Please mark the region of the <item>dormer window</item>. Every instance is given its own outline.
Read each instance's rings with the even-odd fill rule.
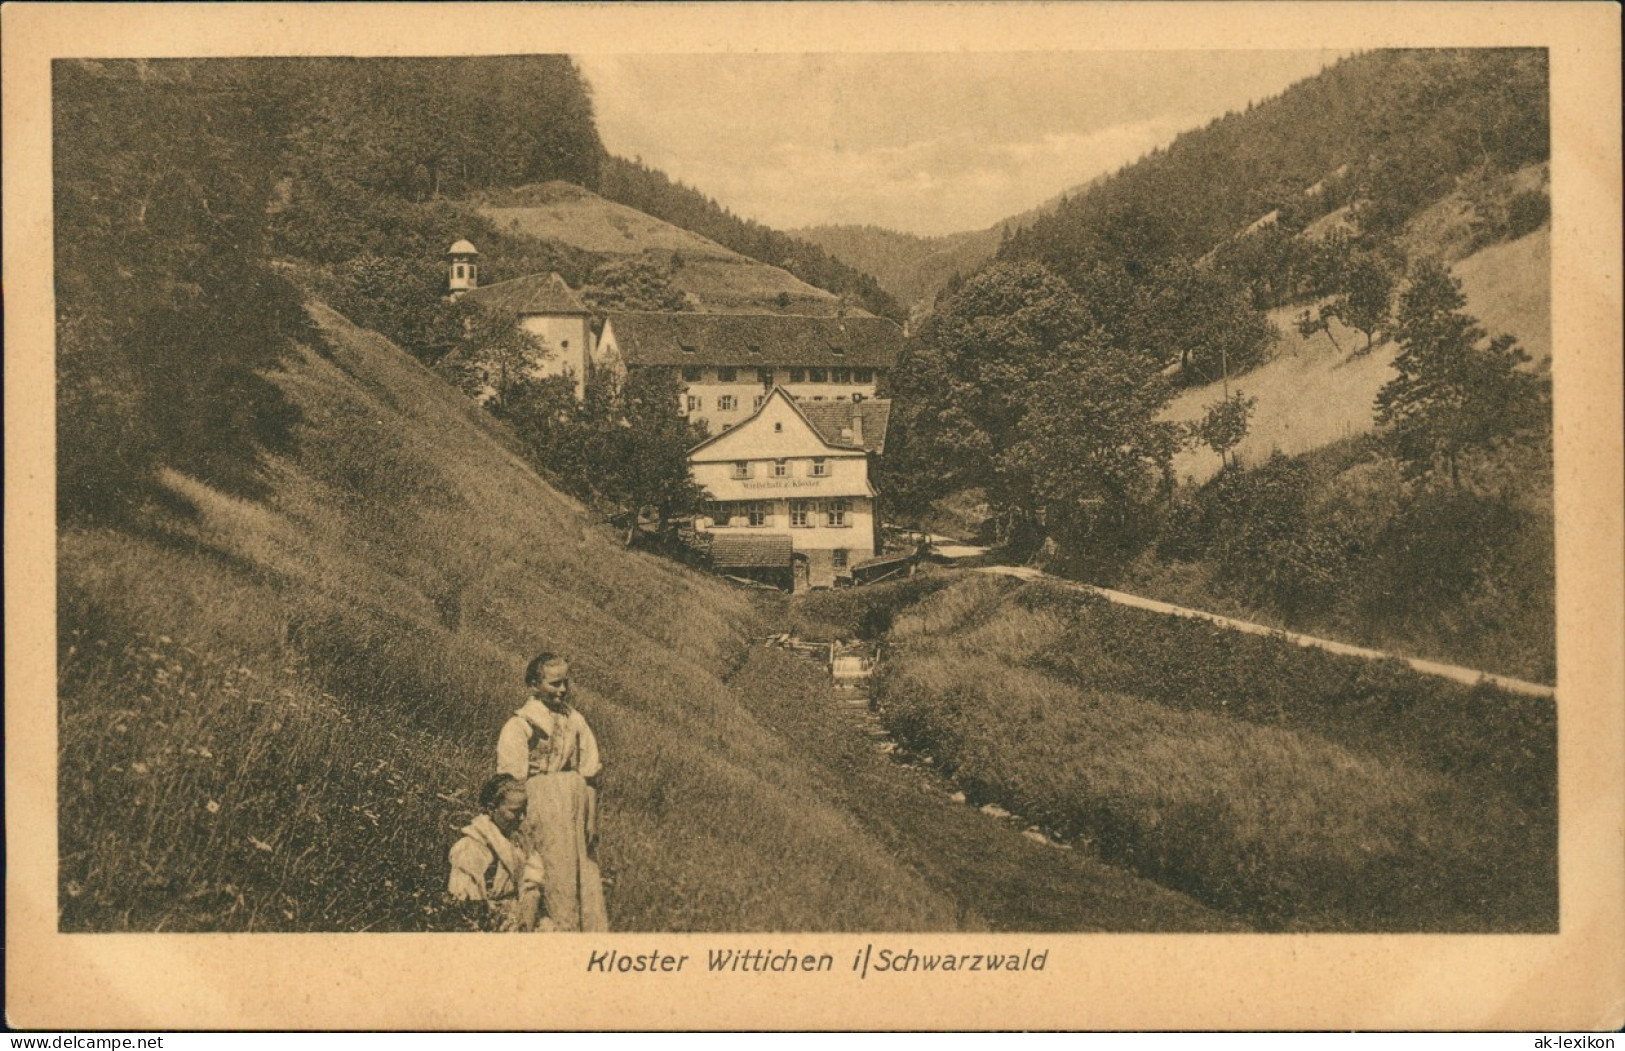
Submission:
[[[827,381],[827,377],[826,370],[822,368],[811,368],[809,371],[809,381],[815,383],[822,383]]]
[[[729,383],[736,382],[737,378],[737,369],[732,367],[722,367],[717,370],[717,378],[718,382]]]
[[[752,354],[760,354],[761,350],[760,344],[753,343],[748,345],[748,351]]]
[[[844,356],[846,349],[844,346],[831,346],[830,349],[831,353],[836,356]]]
[[[681,349],[684,354],[693,354],[697,352],[697,346],[690,344],[681,344]]]

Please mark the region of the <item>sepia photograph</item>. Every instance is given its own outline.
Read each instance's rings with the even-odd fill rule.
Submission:
[[[1368,45],[1354,33],[1286,44],[1092,47],[1077,38],[987,51],[881,37],[870,51],[776,40],[738,49],[554,45],[533,31],[517,46],[322,49],[58,50],[47,57],[48,210],[34,259],[48,259],[47,464],[45,676],[48,886],[29,885],[50,936],[91,953],[149,943],[121,936],[252,935],[318,955],[333,936],[433,937],[451,953],[544,960],[576,981],[762,982],[791,998],[1077,982],[1076,935],[1171,935],[1200,954],[1245,936],[1495,935],[1510,954],[1574,934],[1564,741],[1593,732],[1593,705],[1619,705],[1621,682],[1571,674],[1560,547],[1567,396],[1553,276],[1566,225],[1556,190],[1619,169],[1554,148],[1554,52],[1548,44]],[[505,1024],[552,1028],[605,1024],[556,1010]],[[1590,495],[1618,503],[1616,462]],[[7,285],[23,260],[7,227]]]

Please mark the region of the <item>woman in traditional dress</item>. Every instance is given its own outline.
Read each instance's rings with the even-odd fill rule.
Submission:
[[[536,926],[544,878],[544,865],[538,855],[515,844],[512,839],[527,809],[527,794],[522,781],[500,773],[483,785],[478,799],[483,812],[462,830],[462,838],[450,848],[448,894],[460,901],[485,901],[487,908],[481,926],[498,931],[529,930]]]
[[[597,743],[584,717],[569,704],[570,666],[566,658],[544,652],[531,661],[524,676],[530,697],[503,726],[497,746],[497,770],[526,784],[527,805],[520,838],[541,857],[545,872],[545,908],[557,930],[606,931],[608,924],[600,872],[595,857],[597,832],[596,777],[602,768]]]

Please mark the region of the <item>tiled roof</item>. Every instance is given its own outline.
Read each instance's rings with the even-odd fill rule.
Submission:
[[[714,568],[790,568],[794,546],[791,537],[783,535],[738,535],[730,533],[711,533],[711,563]]]
[[[693,312],[672,313],[627,311],[611,313],[610,319],[627,365],[759,365],[888,368],[894,365],[904,340],[901,328],[887,319],[870,316],[838,318],[772,314],[709,314]]]
[[[825,402],[796,399],[796,404],[804,416],[827,442],[835,445],[850,446],[860,445],[867,451],[883,454],[888,427],[891,404],[890,399],[869,399],[859,402],[847,400]],[[861,420],[861,442],[855,441],[857,431],[853,426],[854,417]]]
[[[465,295],[466,299],[494,310],[511,312],[515,314],[570,314],[585,315],[590,313],[559,274],[550,273],[530,275],[471,290]]]

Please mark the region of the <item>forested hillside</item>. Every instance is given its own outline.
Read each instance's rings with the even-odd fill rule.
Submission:
[[[934,237],[923,237],[872,226],[830,225],[793,230],[793,235],[811,242],[873,277],[890,294],[913,313],[928,309],[935,295],[953,275],[971,272],[993,257],[999,245],[1003,227]]]
[[[826,225],[789,230],[790,235],[812,242],[839,259],[876,278],[878,284],[916,316],[929,310],[938,293],[956,277],[972,273],[993,257],[1004,239],[1012,232],[1050,213],[1071,196],[1084,191],[1090,183],[1065,192],[1027,211],[1011,216],[983,229],[926,238],[870,225]]]
[[[1456,51],[1375,51],[1350,58],[1266,101],[1187,133],[1020,231],[998,254],[1003,261],[1036,260],[1069,277],[1097,264],[1117,265],[1138,276],[1176,258],[1195,259],[1272,211],[1285,229],[1295,229],[1343,204],[1358,200],[1363,230],[1393,233],[1412,215],[1453,188],[1457,177],[1478,167],[1508,172],[1547,158],[1549,134],[1546,55],[1541,50],[1477,49]]]

